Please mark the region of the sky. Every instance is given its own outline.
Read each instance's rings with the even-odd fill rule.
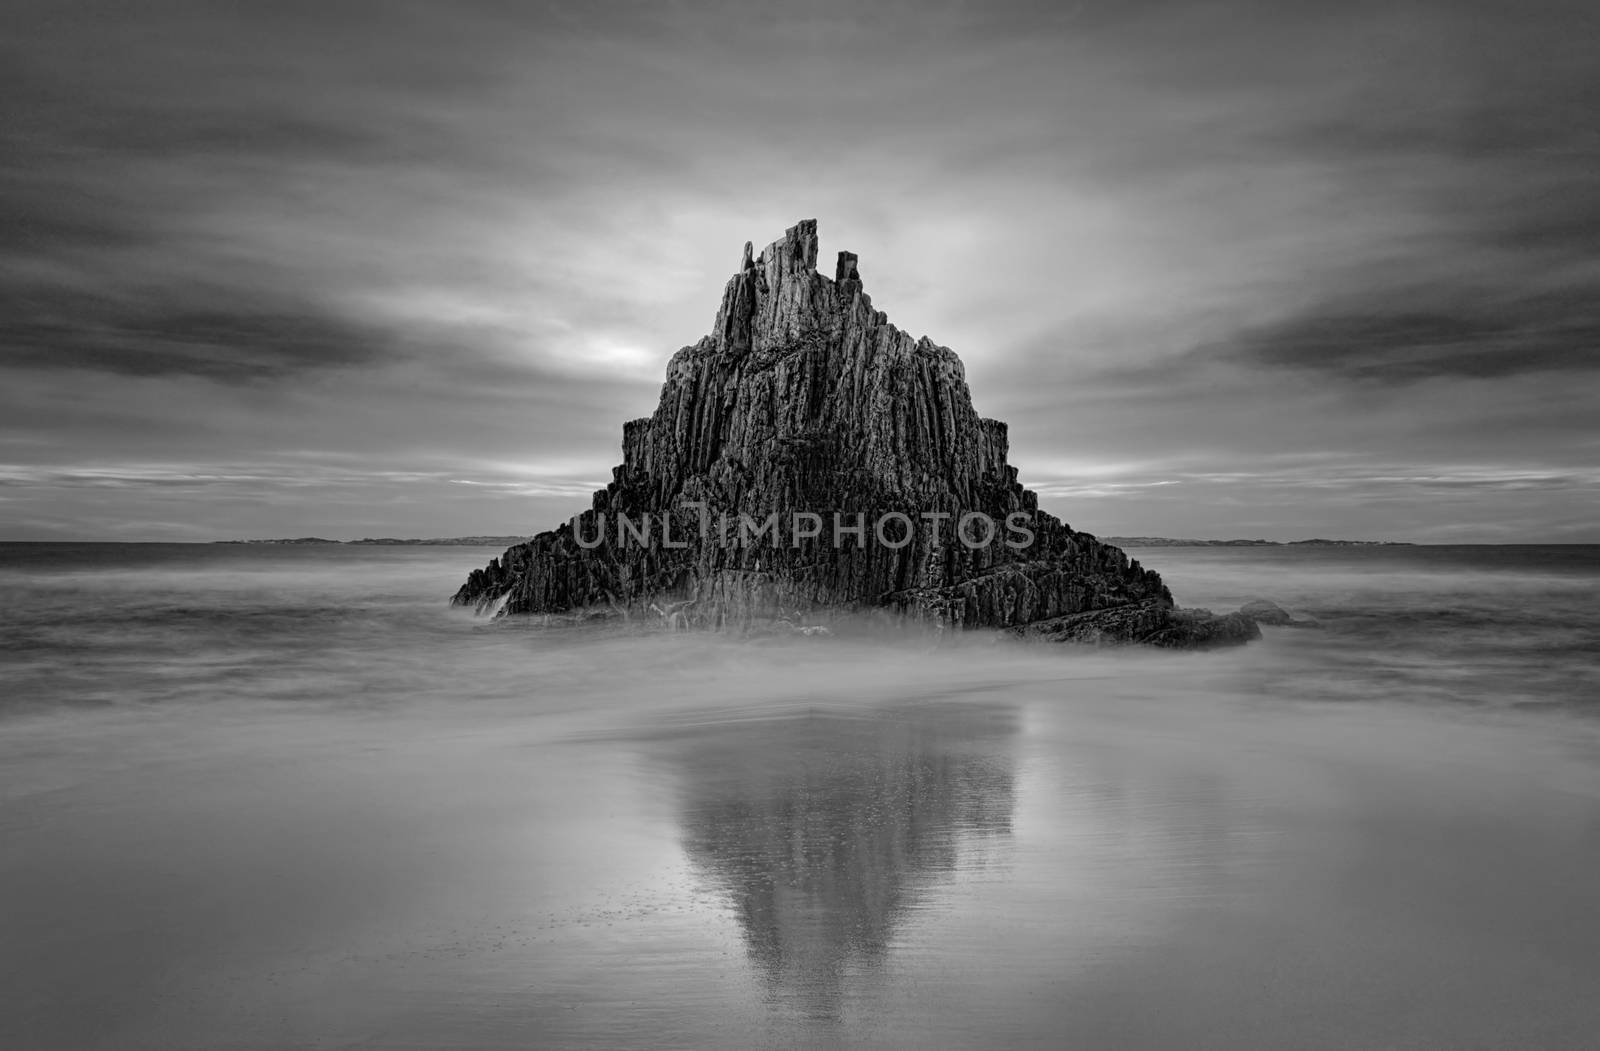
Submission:
[[[857,251],[865,286],[893,323],[959,353],[978,412],[1009,422],[1013,462],[1046,509],[1097,535],[1382,539],[1424,542],[1600,542],[1600,6],[1592,3],[844,3],[49,3],[8,3],[0,62],[0,539],[152,540],[533,534],[583,509],[620,459],[621,423],[653,411],[669,355],[705,335],[746,240],[765,245],[802,217],[818,219],[823,253]]]

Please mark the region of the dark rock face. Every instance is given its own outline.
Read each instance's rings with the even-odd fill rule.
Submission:
[[[1260,638],[1261,634],[1256,622],[1239,612],[1217,615],[1206,609],[1175,609],[1155,599],[1107,610],[1095,610],[1037,621],[1023,626],[1017,632],[1025,637],[1098,645],[1134,642],[1169,648],[1208,648],[1238,644]]]
[[[656,413],[623,426],[623,462],[587,511],[472,573],[453,603],[496,612],[660,617],[674,627],[749,628],[778,621],[813,624],[844,615],[878,610],[942,626],[1007,629],[1054,638],[1193,645],[1260,637],[1252,620],[1177,610],[1159,576],[1113,548],[1041,511],[1008,462],[1007,426],[974,412],[961,363],[951,350],[895,329],[864,292],[855,254],[840,252],[833,280],[817,273],[817,223],[804,220],[754,257],[747,243],[740,269],[727,284],[712,334],[673,355]]]

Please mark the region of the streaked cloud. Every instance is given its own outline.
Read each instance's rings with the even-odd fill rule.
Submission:
[[[1600,207],[1594,5],[1556,0],[1528,5],[1438,1],[1401,6],[1214,3],[694,5],[662,4],[14,5],[0,57],[0,455],[0,536],[378,535],[525,532],[572,514],[617,460],[621,422],[650,412],[667,357],[705,332],[741,245],[815,215],[827,248],[857,250],[868,289],[895,322],[961,353],[980,412],[1008,420],[1022,478],[1076,526],[1102,533],[1428,536],[1600,540],[1578,511],[1593,495],[1600,385],[1594,383]]]

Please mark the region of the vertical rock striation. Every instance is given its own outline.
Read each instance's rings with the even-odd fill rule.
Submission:
[[[899,331],[871,304],[854,253],[839,252],[833,279],[817,273],[817,223],[807,219],[756,255],[746,243],[739,271],[727,283],[711,334],[672,356],[656,412],[623,427],[623,462],[587,511],[471,573],[454,604],[515,614],[598,611],[662,617],[675,626],[738,628],[782,621],[819,623],[844,613],[880,610],[941,626],[1000,628],[1030,636],[1085,641],[1141,641],[1174,646],[1240,641],[1260,634],[1246,618],[1177,610],[1158,574],[1042,511],[1009,464],[1006,424],[975,414],[960,360],[949,349]],[[995,526],[985,544],[984,520]]]

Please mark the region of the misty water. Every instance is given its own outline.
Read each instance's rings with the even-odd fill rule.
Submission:
[[[1225,609],[1266,596],[1323,626],[1273,629],[1247,648],[1196,654],[1027,647],[974,636],[950,642],[606,634],[471,617],[443,601],[493,549],[0,544],[5,647],[0,662],[0,1046],[8,1048],[977,1047],[1593,1047],[1600,1021],[1600,548],[1155,549],[1132,552],[1165,575],[1181,603]]]

